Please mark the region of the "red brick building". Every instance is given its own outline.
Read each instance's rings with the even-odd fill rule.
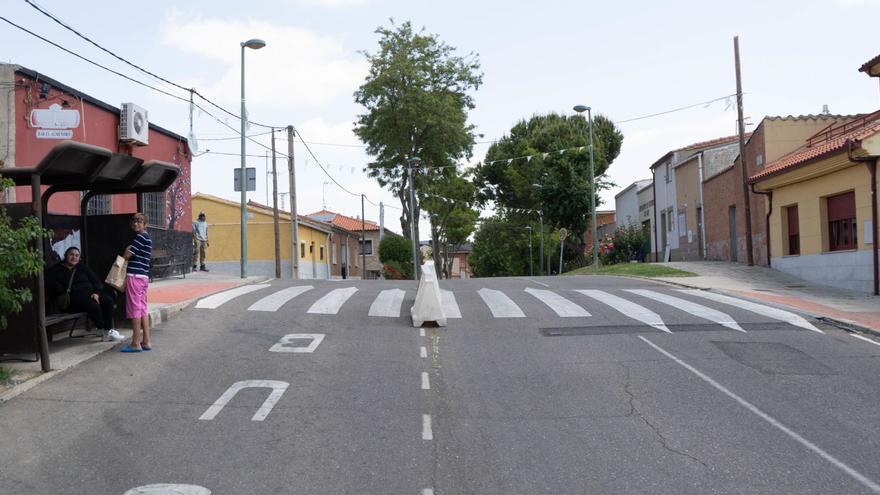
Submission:
[[[180,173],[173,185],[165,193],[144,193],[140,199],[144,212],[148,214],[152,228],[167,231],[189,232],[191,228],[190,185],[191,156],[186,138],[144,120],[134,121],[148,145],[137,145],[131,141],[121,139],[120,130],[121,110],[32,70],[13,64],[0,64],[0,85],[10,97],[0,99],[0,175],[3,168],[36,166],[52,147],[66,139],[102,147],[116,153],[128,154],[146,160],[159,160],[179,165]],[[103,215],[134,213],[138,207],[138,199],[135,194],[96,196],[89,204],[89,214]],[[48,214],[79,216],[82,192],[60,192],[52,196],[47,209]],[[7,203],[30,202],[30,187],[22,186],[8,192],[5,199]],[[168,236],[168,239],[179,238],[178,242],[192,242],[188,235]],[[67,232],[67,237],[74,236],[78,241],[78,232]],[[65,240],[56,238],[53,242],[53,248],[60,242]],[[148,117],[143,112],[137,119]]]

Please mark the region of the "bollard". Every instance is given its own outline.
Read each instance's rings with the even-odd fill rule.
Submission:
[[[436,272],[433,261],[429,260],[422,263],[422,270],[415,302],[411,310],[411,314],[414,327],[420,327],[426,322],[434,322],[439,326],[446,326],[446,318],[443,312],[441,295]]]

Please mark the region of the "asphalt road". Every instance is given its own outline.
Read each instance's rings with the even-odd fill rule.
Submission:
[[[450,319],[447,327],[414,329],[407,315],[416,293],[414,282],[368,281],[278,281],[210,307],[192,307],[154,332],[155,351],[138,354],[106,353],[23,394],[0,408],[0,494],[101,494],[149,493],[148,484],[176,484],[202,487],[214,494],[387,494],[822,493],[880,493],[880,411],[877,407],[880,346],[815,321],[813,331],[751,311],[747,303],[714,302],[660,283],[608,277],[527,277],[440,282],[452,293],[462,317]],[[256,303],[271,309],[272,295],[293,286],[301,287],[276,310],[248,310]],[[399,317],[368,316],[395,307],[392,289],[405,290]],[[544,290],[565,298],[548,304]],[[663,324],[650,326],[645,321],[656,316]]]

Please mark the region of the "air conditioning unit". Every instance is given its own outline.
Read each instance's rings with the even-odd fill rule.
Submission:
[[[122,108],[120,116],[119,137],[120,142],[143,146],[148,145],[148,135],[149,131],[148,112],[144,109],[132,103],[122,103]]]

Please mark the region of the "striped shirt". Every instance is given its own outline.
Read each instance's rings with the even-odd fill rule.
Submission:
[[[128,261],[127,274],[141,275],[145,276],[149,276],[150,263],[152,248],[152,242],[149,236],[146,232],[137,233],[130,247],[132,255]]]

